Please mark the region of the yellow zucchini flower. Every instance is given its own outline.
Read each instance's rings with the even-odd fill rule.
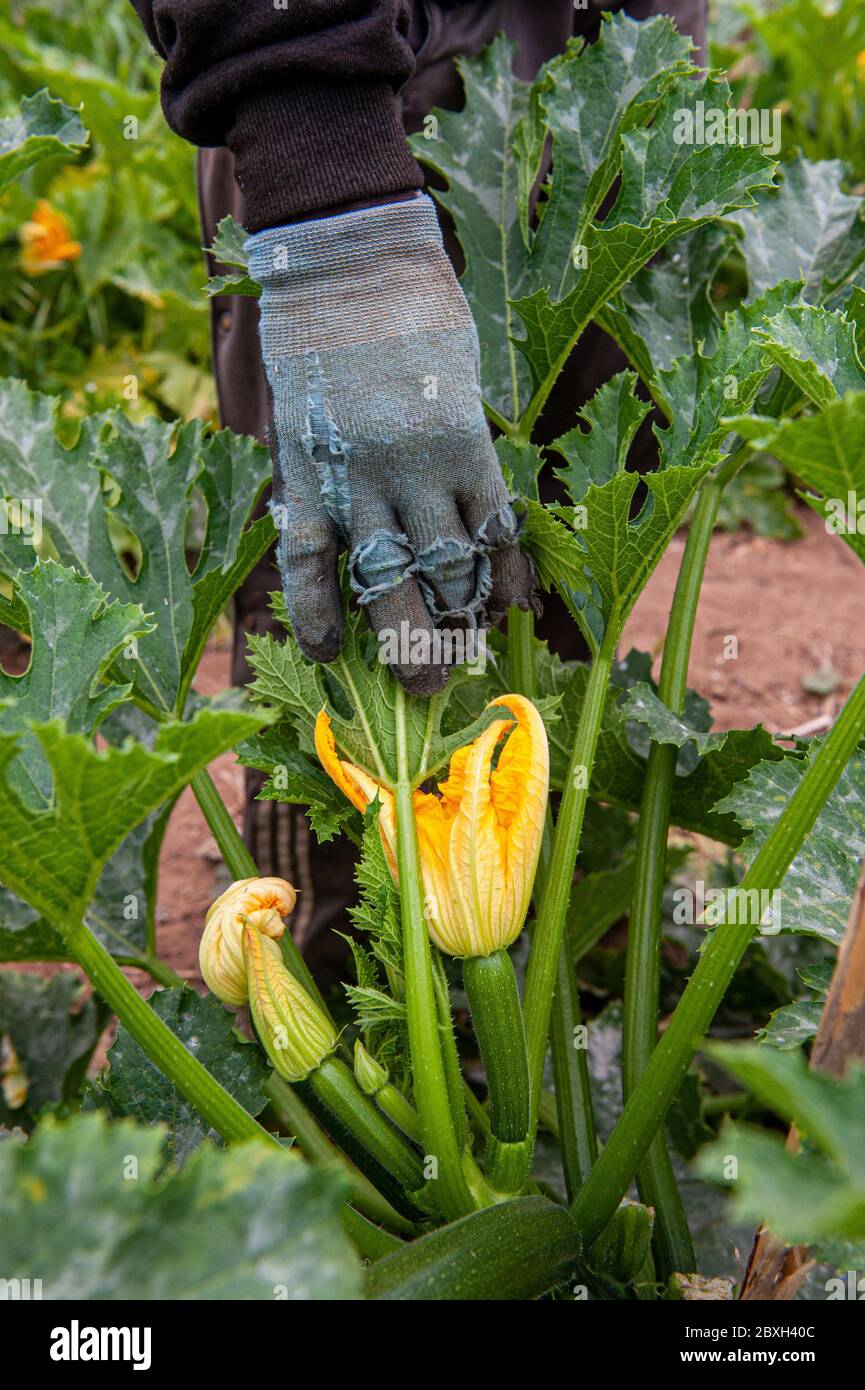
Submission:
[[[22,245],[22,267],[29,276],[38,275],[61,267],[64,263],[79,258],[82,249],[80,243],[71,239],[69,226],[65,217],[54,209],[46,200],[39,200],[30,220],[24,223],[19,231]]]
[[[304,988],[285,967],[277,951],[277,959],[266,948],[273,943],[249,925],[243,925],[241,937],[242,950],[248,984],[250,1008],[258,1036],[278,1074],[288,1081],[295,1083],[306,1079],[336,1047],[337,1035],[329,1020]]]
[[[282,956],[278,941],[286,929],[285,919],[294,909],[297,894],[292,885],[281,878],[248,878],[235,882],[210,906],[200,944],[199,961],[202,975],[209,989],[225,1003],[238,1006],[247,1002],[248,994],[246,972],[242,944],[243,925],[253,927],[261,937],[264,953],[281,962]]]
[[[523,696],[508,693],[490,703],[505,708],[515,717],[494,722],[479,737],[453,754],[448,777],[436,793],[414,792],[414,802],[428,929],[437,947],[454,956],[487,956],[510,945],[520,933],[528,910],[541,845],[549,783],[549,752],[544,722],[535,706]],[[316,721],[315,746],[325,771],[361,812],[379,797],[379,829],[391,871],[396,881],[396,828],[394,794],[366,772],[339,756],[328,715],[323,710]]]

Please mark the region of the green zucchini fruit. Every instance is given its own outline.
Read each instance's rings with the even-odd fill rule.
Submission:
[[[466,1300],[485,1301],[534,1299],[568,1278],[581,1254],[581,1240],[565,1209],[542,1197],[527,1197],[504,1202],[469,1215],[420,1238],[369,1266],[366,1276],[365,1298],[379,1300]]]

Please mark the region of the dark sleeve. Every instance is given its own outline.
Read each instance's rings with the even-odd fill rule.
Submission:
[[[413,70],[413,55],[407,39],[408,20],[403,0],[195,0],[132,0],[152,44],[165,60],[161,91],[163,109],[169,125],[184,138],[199,146],[227,146],[235,155],[235,174],[246,201],[248,231],[278,225],[302,215],[420,187],[421,172],[408,150],[394,94]]]

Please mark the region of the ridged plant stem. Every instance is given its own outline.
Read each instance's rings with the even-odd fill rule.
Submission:
[[[678,751],[673,745],[653,743],[649,753],[637,834],[633,902],[630,910],[624,1000],[622,1070],[624,1100],[630,1099],[657,1045],[663,898],[671,799]],[[664,704],[676,714],[683,715],[692,637],[705,566],[723,486],[715,476],[706,481],[699,495],[683,556],[670,613],[658,693]],[[638,1172],[638,1189],[643,1203],[655,1209],[653,1241],[657,1275],[664,1283],[673,1272],[693,1272],[697,1264],[684,1209],[663,1132],[660,1127]]]
[[[565,781],[548,865],[540,889],[539,908],[533,932],[524,993],[524,1011],[531,1099],[531,1134],[535,1130],[551,1012],[564,936],[568,905],[588,795],[588,788],[601,726],[618,633],[618,625],[611,622],[590,668],[573,748]]]
[[[433,1190],[443,1215],[453,1220],[475,1208],[465,1176],[453,1118],[442,1049],[429,937],[424,910],[409,754],[404,690],[394,681],[397,770],[395,793],[397,832],[397,857],[399,878],[409,1045],[415,1096],[427,1158],[435,1159],[436,1175]]]
[[[217,1133],[229,1144],[255,1140],[281,1148],[279,1140],[263,1128],[220,1084],[202,1065],[140,995],[113,959],[84,923],[63,924],[60,929],[70,952],[89,978],[97,994],[106,1002],[153,1062]]]
[[[812,756],[797,787],[735,893],[735,920],[717,925],[657,1047],[626,1104],[625,1109],[571,1210],[587,1247],[604,1230],[630,1186],[708,1028],[758,925],[751,918],[749,895],[756,890],[759,895],[778,891],[794,858],[819,815],[865,731],[865,679],[863,675],[821,746]]]
[[[574,964],[565,929],[556,970],[556,980],[550,1015],[549,1035],[561,1160],[569,1201],[574,1199],[598,1152],[587,1061],[586,1050],[578,1046],[582,1026],[579,993]],[[534,649],[534,618],[532,613],[510,608],[508,625],[509,683],[513,690],[531,699],[536,697]],[[545,884],[550,871],[553,831],[552,813],[548,807],[534,894],[536,904],[540,901],[541,885]]]

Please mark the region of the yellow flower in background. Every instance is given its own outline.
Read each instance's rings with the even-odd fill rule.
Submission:
[[[78,258],[82,249],[80,243],[71,239],[69,226],[65,217],[54,209],[46,200],[39,200],[30,220],[22,225],[20,232],[22,247],[22,267],[27,274],[33,276],[55,269],[61,268],[63,264]]]
[[[302,1081],[336,1048],[337,1032],[317,1004],[284,965],[278,951],[276,957],[266,949],[273,943],[249,925],[244,925],[241,934],[243,957],[248,986],[250,1008],[258,1036],[278,1074],[291,1083]]]
[[[264,951],[281,963],[282,957],[278,941],[286,929],[285,919],[295,908],[297,893],[291,884],[280,878],[264,877],[236,881],[210,906],[200,944],[199,961],[202,975],[209,989],[225,1003],[238,1006],[247,1002],[248,992],[242,945],[243,925],[250,925],[261,937]]]
[[[0,1037],[0,1087],[6,1106],[11,1110],[21,1109],[26,1102],[29,1090],[29,1079],[22,1063],[15,1049],[10,1036]]]
[[[528,910],[541,844],[549,785],[549,753],[545,727],[536,706],[522,696],[509,694],[492,701],[490,707],[505,707],[515,718],[495,722],[476,739],[453,754],[448,777],[436,793],[414,792],[414,803],[428,928],[433,941],[444,951],[455,956],[485,956],[510,945],[520,933]],[[316,721],[315,744],[323,768],[362,812],[378,795],[381,805],[379,827],[389,865],[396,880],[396,826],[393,794],[367,773],[339,757],[329,719],[323,710]],[[492,761],[503,740],[495,768]]]
[[[857,53],[855,61],[856,64],[857,76],[860,80],[865,80],[865,49],[864,49]]]

